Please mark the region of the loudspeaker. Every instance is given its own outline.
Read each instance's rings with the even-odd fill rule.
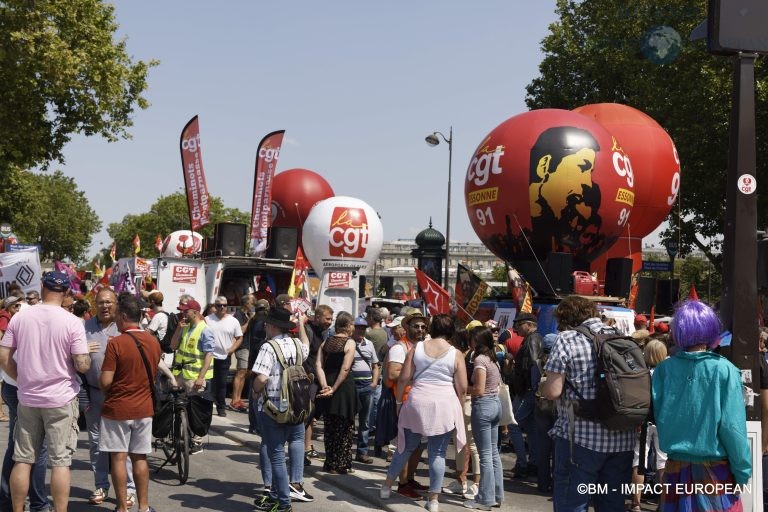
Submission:
[[[633,260],[629,258],[608,258],[606,264],[605,289],[605,294],[609,296],[620,297],[628,297],[630,292],[632,268]]]
[[[383,276],[379,278],[379,284],[378,286],[379,290],[384,289],[385,292],[384,295],[385,298],[392,298],[393,296],[394,280],[394,276]]]
[[[768,239],[764,239],[757,242],[757,285],[758,290],[761,291],[768,289]]]
[[[216,223],[214,230],[214,242],[215,250],[220,251],[223,256],[245,256],[246,225],[237,223]]]
[[[656,296],[656,278],[650,277],[638,277],[638,289],[635,301],[635,306],[634,308],[637,314],[642,314],[649,315],[654,304]]]
[[[284,259],[295,259],[298,246],[298,232],[297,228],[289,227],[272,227],[270,230],[270,239],[266,254],[267,258]]]
[[[674,305],[679,301],[679,279],[672,279],[670,280],[664,279],[657,280],[656,293],[655,312],[656,316],[665,315],[671,315],[674,310]]]
[[[768,22],[768,3],[763,0],[709,0],[707,34],[708,52],[723,55],[734,55],[742,51],[746,52],[763,53],[768,52],[768,40],[765,33],[765,27]]]
[[[557,294],[565,294],[572,293],[573,289],[573,257],[571,253],[552,252],[547,256],[546,269],[546,274],[552,286]]]

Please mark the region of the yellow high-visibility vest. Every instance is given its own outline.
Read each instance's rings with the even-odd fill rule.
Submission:
[[[181,341],[174,357],[173,374],[182,376],[185,380],[196,380],[203,366],[206,354],[198,349],[198,342],[203,331],[207,326],[205,322],[201,321],[190,331],[190,326],[184,327],[180,336]],[[204,380],[210,380],[213,376],[213,365],[210,365],[204,376]]]

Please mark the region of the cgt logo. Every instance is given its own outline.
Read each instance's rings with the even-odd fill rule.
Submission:
[[[364,210],[358,208],[336,207],[331,217],[330,229],[329,256],[347,258],[361,258],[365,255],[368,244],[369,234],[367,218]]]
[[[181,146],[183,150],[189,151],[191,153],[195,153],[200,146],[200,136],[199,134],[194,137],[182,140]]]

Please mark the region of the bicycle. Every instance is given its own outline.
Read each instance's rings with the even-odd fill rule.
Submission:
[[[166,459],[156,471],[156,473],[169,464],[176,464],[178,469],[180,483],[185,484],[189,476],[190,441],[191,437],[187,413],[187,406],[188,402],[186,391],[181,387],[171,387],[169,391],[170,398],[168,402],[170,407],[171,425],[168,435],[155,441],[155,448],[161,448],[165,455]]]

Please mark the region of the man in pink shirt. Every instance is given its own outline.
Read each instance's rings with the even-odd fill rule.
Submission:
[[[31,469],[41,448],[44,438],[48,439],[49,459],[52,467],[51,488],[55,510],[59,512],[66,511],[70,492],[70,467],[77,440],[76,420],[79,413],[77,396],[79,389],[76,372],[84,373],[91,365],[83,324],[79,319],[61,307],[65,295],[70,285],[68,276],[60,272],[49,272],[43,278],[42,303],[34,308],[28,308],[13,317],[4,336],[0,342],[0,368],[18,383],[18,416],[13,459],[16,463],[11,474],[11,494],[14,512],[22,512],[28,491]]]

